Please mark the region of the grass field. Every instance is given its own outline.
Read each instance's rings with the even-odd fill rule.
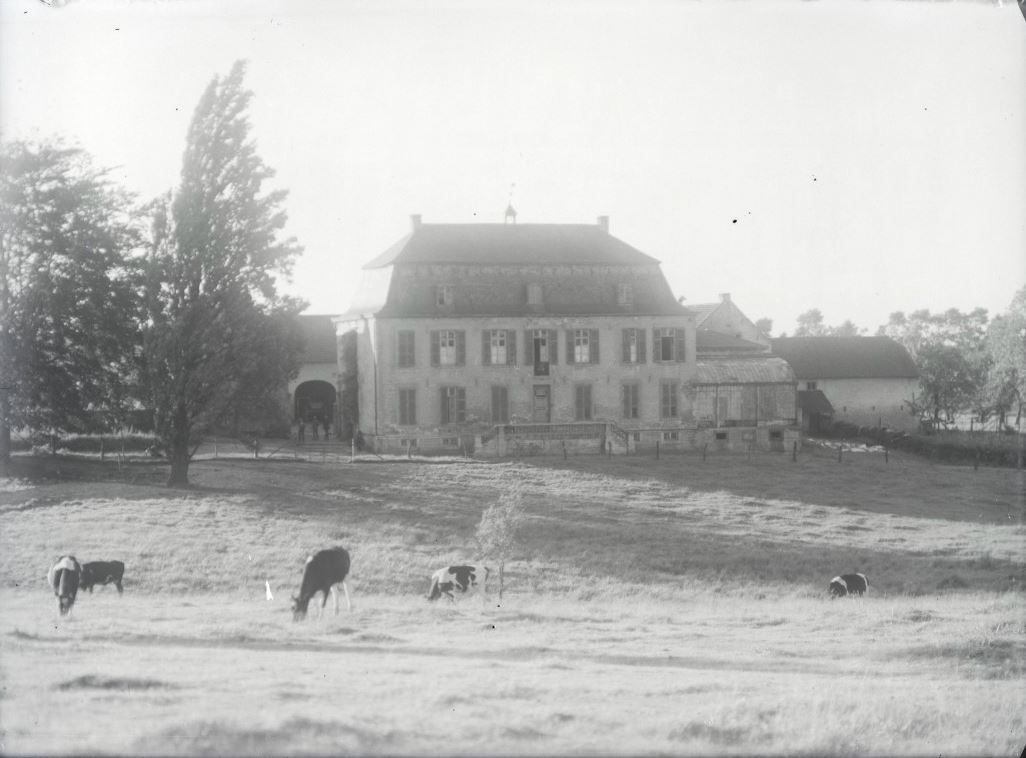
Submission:
[[[739,456],[539,460],[493,463],[424,461],[319,465],[284,461],[210,460],[194,464],[189,492],[163,489],[164,467],[146,461],[120,468],[91,461],[18,461],[22,476],[0,483],[0,737],[3,753],[516,755],[525,754],[1019,754],[1026,742],[1026,535],[1022,474],[1012,470],[933,466],[910,457],[849,456],[840,464],[831,456]],[[475,559],[472,536],[484,507],[515,488],[527,512],[501,604],[494,592],[448,604],[425,601],[429,572],[452,561]],[[293,624],[287,606],[309,551],[336,543],[351,550],[354,611]],[[124,598],[108,587],[80,596],[71,620],[61,620],[43,578],[49,561],[66,551],[84,560],[119,558],[127,564]],[[828,601],[825,584],[838,572],[866,572],[871,590],[863,600]]]

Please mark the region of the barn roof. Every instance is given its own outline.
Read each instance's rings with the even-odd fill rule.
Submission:
[[[300,330],[304,340],[304,345],[300,359],[302,363],[337,363],[336,335],[335,328],[332,320],[334,315],[299,315],[298,319]]]
[[[833,415],[834,409],[825,395],[822,390],[801,390],[797,392],[798,398],[798,407],[802,410],[808,413],[818,413],[826,415]]]
[[[414,230],[364,266],[367,270],[396,264],[559,265],[588,264],[593,265],[651,265],[659,262],[610,234],[598,225],[584,224],[418,224]]]
[[[806,337],[776,338],[771,341],[772,352],[782,357],[790,363],[796,375],[803,379],[882,378],[916,378],[919,374],[913,361],[903,346],[888,337]]]
[[[697,371],[693,384],[704,384],[795,383],[795,376],[787,362],[776,356],[765,355],[759,356],[702,360],[697,360]]]
[[[764,345],[741,338],[707,329],[697,329],[696,334],[696,348],[698,352],[768,352],[768,348]]]

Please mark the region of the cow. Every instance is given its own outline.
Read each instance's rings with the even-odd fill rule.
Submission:
[[[454,565],[437,570],[432,574],[428,600],[435,600],[445,594],[451,601],[455,602],[454,590],[464,593],[477,585],[477,577],[483,574],[483,588],[487,592],[487,583],[490,570],[487,566],[462,565]]]
[[[76,599],[81,577],[81,566],[75,557],[70,555],[60,556],[47,573],[47,581],[58,600],[58,609],[61,616],[69,615]]]
[[[123,587],[122,583],[125,567],[122,561],[103,561],[87,562],[82,564],[80,588],[92,593],[94,585],[106,585],[113,582],[119,595],[123,594]]]
[[[855,573],[851,574],[845,574],[834,577],[831,581],[828,588],[831,598],[857,595],[861,597],[868,591],[868,582],[865,575],[860,573]]]
[[[320,612],[322,614],[329,592],[333,595],[335,615],[339,612],[338,592],[337,585],[341,584],[346,596],[347,610],[352,610],[348,589],[344,581],[350,569],[350,556],[346,550],[337,547],[322,550],[307,558],[299,595],[292,597],[293,620],[298,621],[306,617],[309,601],[318,591],[323,594]]]

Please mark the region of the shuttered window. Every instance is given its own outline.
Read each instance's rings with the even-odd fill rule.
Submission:
[[[416,418],[416,390],[412,388],[402,388],[398,390],[399,396],[399,425],[414,425],[417,423]]]
[[[622,329],[622,359],[623,363],[641,364],[646,362],[646,333],[644,329],[634,328]]]
[[[397,332],[397,364],[399,368],[415,367],[415,332],[407,330],[403,330]]]
[[[464,366],[466,358],[465,332],[461,330],[440,330],[431,332],[431,366]]]
[[[660,416],[665,419],[678,417],[678,408],[677,404],[678,390],[678,383],[674,382],[662,382],[660,386]]]
[[[574,386],[575,398],[575,420],[580,421],[587,421],[592,419],[592,386],[589,384],[578,384]]]
[[[444,425],[446,424],[461,423],[465,420],[465,388],[456,386],[446,386],[440,388],[441,411],[440,416],[440,423]]]
[[[494,423],[508,423],[510,418],[509,411],[508,388],[504,386],[493,385],[491,388],[491,421]]]
[[[622,385],[622,414],[624,419],[636,419],[640,417],[640,410],[639,395],[640,389],[638,384],[632,383]]]
[[[567,355],[567,362],[571,364],[597,364],[599,360],[599,338],[597,329],[574,329],[566,331]]]
[[[516,353],[516,330],[482,330],[482,365],[486,366],[493,365],[504,365],[511,366],[515,365]]]
[[[654,333],[654,360],[661,362],[686,362],[686,334],[684,329],[678,328],[655,328]]]

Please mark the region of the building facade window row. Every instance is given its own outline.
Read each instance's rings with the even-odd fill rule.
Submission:
[[[486,329],[481,331],[480,363],[484,366],[517,366],[518,346],[517,329]],[[467,330],[453,329],[429,331],[430,365],[434,367],[467,365]],[[564,329],[565,360],[568,365],[600,364],[600,334],[598,329]],[[523,361],[525,365],[558,364],[559,329],[534,329],[524,331]],[[652,361],[658,363],[685,362],[687,358],[686,330],[678,327],[657,327],[652,330]],[[644,364],[648,362],[648,330],[643,328],[625,328],[620,330],[621,336],[620,362],[626,364]],[[395,363],[398,368],[417,368],[417,332],[413,330],[398,330],[396,334],[396,352]]]
[[[438,403],[438,422],[442,426],[467,422],[467,388],[460,385],[446,385],[437,388],[425,390],[429,395],[437,391]],[[397,391],[398,422],[399,426],[414,426],[431,421],[418,418],[418,387],[400,387]],[[575,383],[572,388],[573,394],[573,420],[582,422],[595,420],[592,383]],[[509,423],[511,419],[509,388],[504,385],[490,385],[490,416],[487,421],[494,424]],[[660,419],[664,421],[679,419],[679,403],[680,383],[675,381],[663,381],[659,383]],[[622,419],[630,421],[642,418],[642,385],[636,381],[621,384]]]

